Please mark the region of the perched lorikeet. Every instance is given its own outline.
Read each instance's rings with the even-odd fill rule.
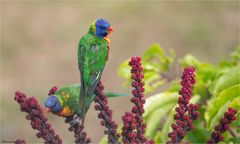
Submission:
[[[108,21],[104,19],[99,19],[95,21],[94,21],[90,27],[90,28],[87,34],[83,36],[80,40],[78,48],[78,64],[80,72],[80,79],[81,83],[80,88],[79,102],[80,110],[80,117],[83,123],[85,118],[86,112],[87,112],[94,97],[93,93],[94,93],[96,86],[101,78],[102,73],[104,69],[106,61],[108,60],[108,56],[110,45],[110,39],[109,41],[108,36],[112,31],[112,29]]]
[[[84,35],[80,40],[78,47],[78,65],[80,72],[80,91],[78,95],[78,101],[76,101],[76,94],[71,98],[75,100],[68,99],[68,102],[64,101],[69,96],[62,94],[58,96],[49,97],[45,104],[46,106],[51,108],[51,104],[54,103],[55,105],[51,110],[51,111],[60,115],[65,116],[76,114],[79,116],[83,123],[87,112],[89,108],[91,103],[96,96],[93,94],[98,83],[101,78],[103,70],[104,70],[105,64],[109,57],[110,40],[108,39],[108,35],[113,31],[108,21],[104,19],[98,19],[92,23],[87,34]],[[62,113],[57,113],[61,109],[62,109]],[[56,105],[57,100],[60,102]],[[78,102],[78,105],[75,103]]]
[[[81,109],[80,111],[78,100],[79,102],[80,85],[78,84],[72,84],[74,85],[65,86],[56,91],[55,93],[49,96],[45,102],[46,110],[46,112],[52,112],[52,113],[62,117],[67,117],[72,116],[75,114],[80,115]],[[128,94],[124,94],[111,92],[108,92],[104,94],[108,97],[126,96],[130,96]],[[89,101],[93,101],[94,96],[95,97],[93,93],[92,99]]]

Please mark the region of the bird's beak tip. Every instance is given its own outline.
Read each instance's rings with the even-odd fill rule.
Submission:
[[[113,32],[113,28],[111,27],[109,27],[108,30],[109,32]]]
[[[46,113],[49,113],[51,111],[50,108],[47,107],[45,110]]]

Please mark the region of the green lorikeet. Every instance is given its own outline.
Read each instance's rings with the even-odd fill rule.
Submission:
[[[78,84],[72,84],[74,85],[65,86],[56,91],[54,94],[50,94],[46,101],[45,100],[46,112],[51,112],[59,116],[66,117],[72,116],[75,114],[80,115],[81,109],[80,111],[78,100],[79,102],[80,85]],[[110,92],[108,92],[104,94],[108,97],[126,96],[130,96],[127,94],[116,93]],[[90,97],[94,98],[95,97],[93,93],[93,96]],[[93,99],[89,100],[92,101],[93,101]]]
[[[81,83],[80,88],[79,102],[80,110],[80,117],[82,120],[82,122],[84,122],[85,116],[89,108],[91,103],[94,98],[93,94],[97,85],[101,78],[102,73],[104,69],[106,61],[107,62],[110,45],[110,41],[107,37],[112,31],[112,29],[108,21],[104,19],[99,19],[92,23],[92,24],[87,34],[82,37],[79,43],[78,50],[78,64],[80,72],[80,79]]]
[[[102,73],[104,69],[106,61],[107,61],[109,56],[110,41],[107,36],[113,31],[108,21],[104,19],[98,19],[92,23],[87,34],[84,35],[80,40],[78,48],[78,65],[80,72],[80,91],[78,97],[78,101],[75,101],[76,97],[72,97],[74,101],[64,102],[63,100],[62,104],[60,99],[66,99],[67,97],[65,94],[64,98],[58,97],[60,100],[59,106],[55,104],[58,110],[51,109],[51,111],[56,113],[59,109],[64,107],[66,111],[63,109],[62,115],[65,116],[75,114],[79,116],[83,123],[87,112],[89,108],[91,103],[95,97],[94,92],[97,85],[101,78]],[[51,97],[52,101],[56,101],[56,98]],[[66,103],[68,107],[64,106],[64,103]],[[49,105],[53,103],[49,101]],[[46,100],[45,104],[48,108]],[[78,108],[76,103],[76,102],[78,102]],[[69,106],[73,104],[75,106]]]

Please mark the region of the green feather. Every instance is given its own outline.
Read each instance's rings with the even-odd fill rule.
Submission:
[[[91,29],[90,28],[90,32],[86,34],[86,35],[82,37],[79,43],[78,50],[78,64],[80,72],[81,90],[79,94],[79,104],[81,113],[80,116],[82,119],[82,121],[84,121],[86,113],[90,106],[91,100],[95,98],[93,94],[97,84],[101,78],[102,73],[104,69],[107,58],[108,50],[108,45],[107,41],[103,38],[99,38],[95,35],[91,33]]]
[[[62,107],[69,106],[69,108],[73,110],[76,114],[80,114],[80,110],[78,100],[79,102],[80,85],[81,84],[71,84],[73,85],[68,85],[63,87],[56,91],[54,95],[56,95],[60,100],[60,102]],[[110,92],[106,92],[105,94],[107,97],[111,97],[126,96],[130,96],[129,94],[121,93]],[[91,100],[90,98],[90,103],[94,100],[95,96],[94,93],[91,97],[93,98]],[[67,98],[66,100],[66,96],[69,96],[68,100]]]

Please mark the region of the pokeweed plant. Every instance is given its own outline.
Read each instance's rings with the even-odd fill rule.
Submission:
[[[118,127],[112,118],[113,112],[108,105],[107,97],[104,92],[104,86],[100,81],[95,91],[96,96],[95,100],[95,110],[99,111],[98,117],[101,119],[101,125],[107,127],[104,133],[108,136],[102,140],[101,143],[123,143],[127,144],[134,143],[145,143],[149,144],[156,143],[167,143],[171,144],[180,143],[217,143],[221,141],[230,142],[239,142],[239,122],[240,96],[239,91],[240,85],[239,81],[240,75],[239,69],[240,51],[240,46],[232,55],[230,60],[221,62],[215,66],[209,63],[201,62],[190,54],[179,60],[179,66],[184,68],[183,74],[181,78],[181,82],[179,82],[179,77],[173,68],[174,56],[173,51],[168,57],[158,44],[153,44],[143,56],[143,60],[139,57],[132,57],[127,66],[125,61],[119,68],[119,73],[126,72],[121,76],[125,77],[127,82],[131,82],[133,88],[131,102],[134,104],[130,112],[126,112],[122,117],[123,125]],[[27,112],[26,119],[31,121],[32,128],[39,131],[36,136],[45,140],[45,143],[62,143],[62,139],[57,135],[47,120],[40,105],[35,97],[29,97],[20,92],[16,92],[15,99],[18,103],[21,111]],[[90,143],[91,141],[84,130],[84,126],[73,117],[67,117],[65,122],[70,124],[69,131],[74,131],[75,143]],[[144,100],[144,92],[154,92],[158,87],[168,83],[169,87],[163,92],[154,95]],[[53,94],[57,91],[57,87],[53,87],[49,92],[49,96]],[[26,143],[26,141],[18,138],[14,143]],[[229,131],[228,134],[223,132]]]
[[[193,124],[194,128],[186,133],[183,133],[185,136],[182,141],[187,141],[190,143],[218,143],[224,139],[220,139],[215,141],[211,141],[214,136],[212,133],[220,131],[226,133],[218,134],[225,138],[223,142],[229,142],[240,143],[240,124],[240,76],[240,46],[236,48],[236,51],[231,54],[229,59],[220,62],[216,65],[206,62],[202,62],[192,55],[188,54],[182,58],[178,59],[174,59],[174,52],[170,50],[170,54],[168,57],[159,44],[152,44],[143,55],[143,73],[145,76],[143,80],[147,86],[145,88],[146,92],[157,92],[157,88],[162,86],[165,90],[147,98],[144,107],[145,111],[143,118],[147,125],[145,134],[147,138],[154,139],[155,143],[165,143],[170,140],[168,136],[172,137],[170,131],[176,131],[176,125],[172,125],[176,116],[175,107],[177,111],[177,101],[179,104],[179,96],[178,92],[181,88],[179,76],[173,70],[178,71],[183,68],[191,66],[194,66],[196,70],[195,77],[196,83],[193,90],[193,96],[189,103],[197,103],[199,108],[199,118]],[[236,113],[236,120],[227,128],[228,132],[222,131],[215,128],[218,125],[222,123],[221,119],[228,110],[229,107],[233,108]],[[120,65],[118,72],[126,81],[125,84],[130,81],[130,74],[125,72],[131,70],[126,64],[127,60]],[[165,88],[167,84],[169,88]]]

